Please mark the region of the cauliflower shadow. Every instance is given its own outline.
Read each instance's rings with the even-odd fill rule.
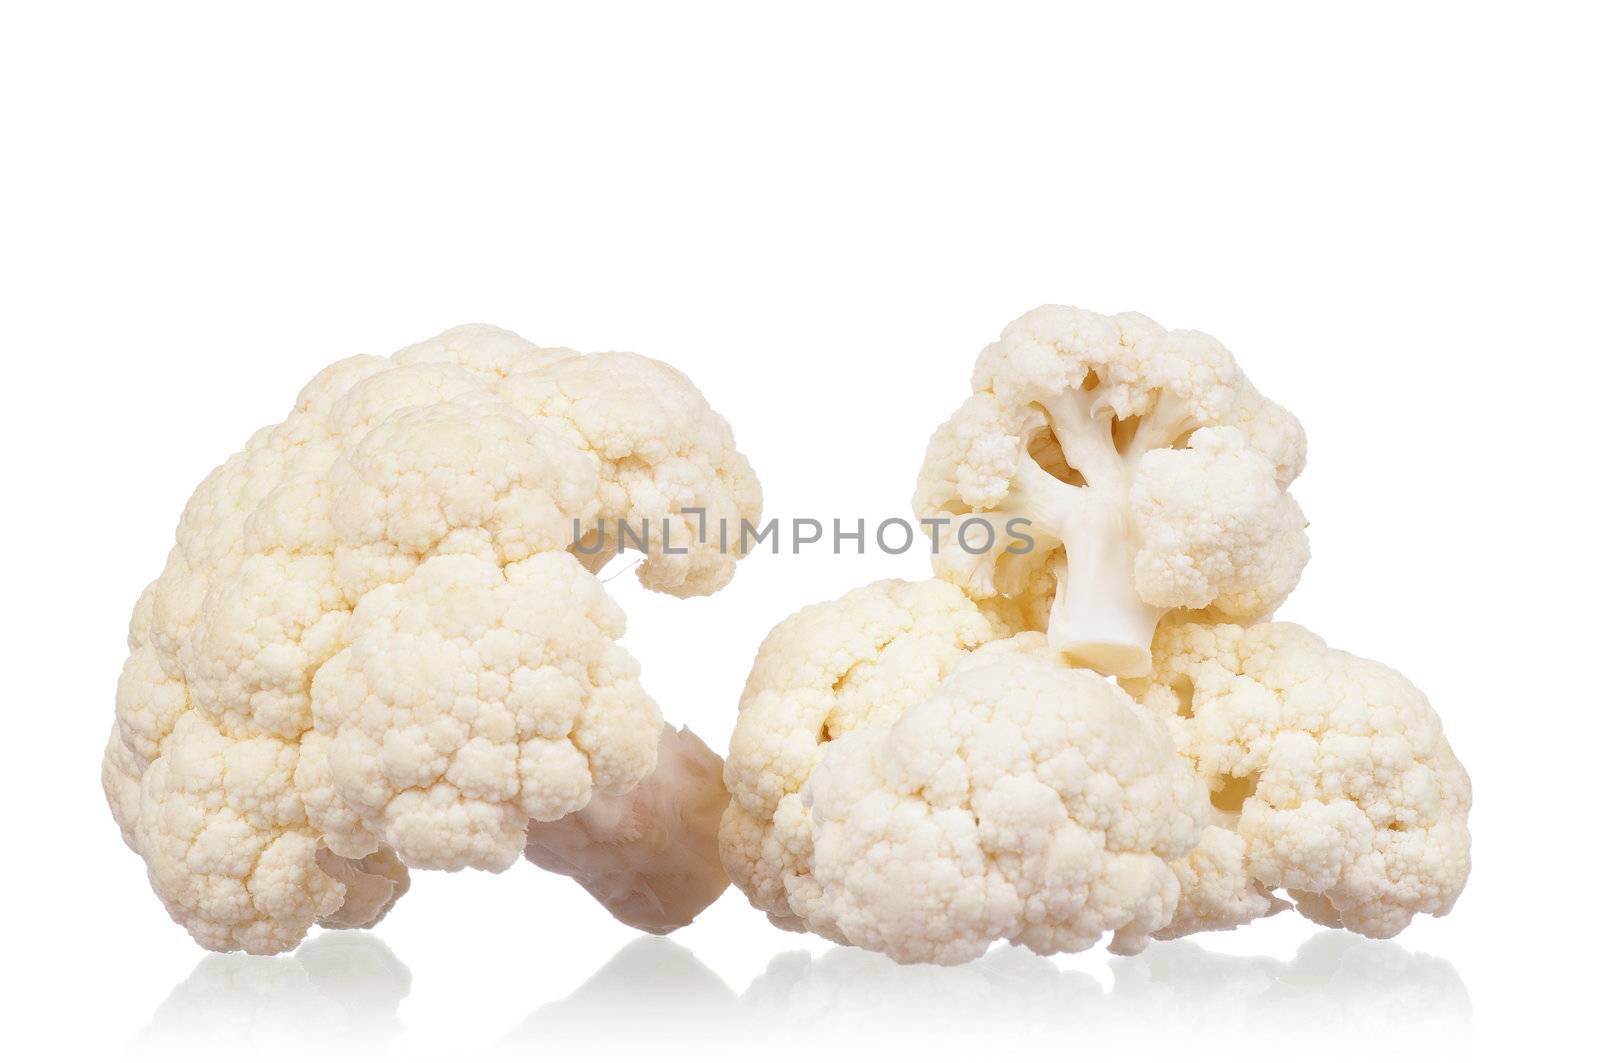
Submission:
[[[266,957],[236,953],[207,955],[156,1010],[147,1026],[130,1040],[126,1055],[130,1059],[192,1060],[245,1059],[351,1059],[384,1058],[402,1030],[396,1011],[411,987],[411,972],[376,935],[362,931],[325,931],[287,955]]]
[[[1216,953],[1191,941],[1157,943],[1140,956],[1109,960],[1110,988],[1087,970],[1068,970],[1018,947],[996,947],[978,961],[957,967],[903,966],[865,950],[839,946],[815,958],[806,952],[783,952],[739,995],[681,945],[655,938],[634,941],[567,998],[540,1007],[500,1042],[493,1058],[560,1058],[566,1051],[609,1060],[716,1045],[719,1054],[815,1059],[821,1053],[850,1058],[866,1044],[893,1044],[898,1058],[990,1058],[1009,1050],[1113,1050],[1126,1059],[1130,1049],[1222,1055],[1292,1054],[1297,1058],[1403,1058],[1455,1048],[1467,1050],[1473,1009],[1467,988],[1449,962],[1382,941],[1331,931],[1312,936],[1290,960]]]

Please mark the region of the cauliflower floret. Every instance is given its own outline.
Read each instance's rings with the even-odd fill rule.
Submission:
[[[757,522],[761,507],[761,489],[746,459],[735,447],[731,428],[711,408],[689,379],[671,366],[635,354],[614,352],[556,358],[541,372],[508,375],[499,390],[506,400],[560,432],[600,461],[599,532],[587,539],[578,558],[596,572],[620,549],[623,524],[646,540],[637,578],[648,588],[681,597],[711,594],[727,584],[742,553],[741,521]]]
[[[1129,499],[1132,522],[1143,545],[1134,559],[1134,588],[1143,602],[1164,609],[1212,610],[1229,617],[1249,617],[1269,614],[1292,591],[1309,556],[1304,516],[1295,500],[1277,486],[1271,461],[1250,447],[1241,429],[1224,427],[1195,430],[1186,448],[1155,450],[1143,457]]]
[[[1267,616],[1293,588],[1309,555],[1301,511],[1285,490],[1304,464],[1304,435],[1294,417],[1256,393],[1225,348],[1204,333],[1165,329],[1139,314],[1108,317],[1069,307],[1045,306],[1018,318],[978,357],[971,398],[932,436],[912,505],[935,532],[935,572],[981,599],[1008,596],[1033,615],[1041,597],[1049,603],[1049,643],[1079,663],[1111,675],[1136,676],[1149,672],[1149,643],[1159,619],[1170,609],[1206,610],[1220,618],[1252,620]]]
[[[618,639],[623,617],[591,573],[608,555],[576,552],[609,519],[683,522],[683,509],[705,509],[707,521],[758,519],[761,493],[727,426],[681,373],[639,356],[538,348],[507,331],[475,324],[384,358],[357,355],[326,368],[303,389],[286,421],[261,430],[199,485],[182,514],[166,568],[136,604],[101,777],[116,822],[172,914],[207,948],[272,952],[294,947],[311,925],[369,926],[406,890],[406,862],[429,867],[505,867],[522,850],[530,819],[553,820],[583,808],[594,794],[621,795],[650,775],[664,728]],[[736,557],[675,535],[672,554],[651,555],[641,579],[673,594],[709,593],[728,581]],[[634,823],[635,844],[612,838],[608,861],[659,861],[655,832]],[[716,780],[674,775],[683,802],[714,804],[726,798]]]
[[[891,726],[857,731],[837,741],[804,788],[813,834],[812,876],[818,885],[799,911],[803,921],[836,927],[844,939],[904,962],[958,963],[977,958],[996,940],[1007,939],[1042,954],[1087,949],[1111,931],[1113,952],[1136,953],[1170,920],[1179,897],[1178,879],[1167,863],[1183,856],[1196,841],[1204,815],[1204,795],[1159,726],[1102,676],[1063,665],[1035,633],[1011,639],[1032,651],[1007,654],[974,653],[932,696],[912,707]]]
[[[1037,632],[1008,637],[1019,618],[984,609],[943,583],[885,581],[799,612],[770,633],[751,672],[726,767],[731,801],[722,828],[723,855],[734,881],[779,925],[886,952],[902,962],[962,963],[1004,938],[1044,953],[1085,949],[1110,932],[1117,951],[1136,951],[1170,919],[1180,894],[1175,862],[1196,842],[1206,817],[1204,791],[1157,721],[1103,677],[1065,665]]]
[[[1447,742],[1436,714],[1418,688],[1384,665],[1332,649],[1308,630],[1286,623],[1239,625],[1183,622],[1163,624],[1155,639],[1153,675],[1124,684],[1142,703],[1165,718],[1175,740],[1211,793],[1213,824],[1178,870],[1185,889],[1176,917],[1162,937],[1235,926],[1287,906],[1275,893],[1284,889],[1302,913],[1317,922],[1374,937],[1392,937],[1419,914],[1445,915],[1462,890],[1470,868],[1467,817],[1471,802],[1470,780]]]
[[[420,560],[438,553],[474,554],[502,567],[540,552],[565,550],[573,540],[574,526],[589,527],[596,518],[600,490],[597,459],[551,428],[502,403],[449,401],[399,410],[365,435],[332,470],[331,509],[341,581],[352,598],[408,576]]]
[[[152,885],[174,919],[182,923],[202,946],[220,951],[276,952],[293,947],[316,920],[335,915],[343,904],[345,888],[316,864],[319,840],[308,822],[293,780],[296,748],[280,739],[264,735],[232,740],[196,711],[181,715],[162,753],[142,773],[135,846],[146,859]]]
[[[928,696],[969,651],[1015,628],[1004,616],[970,602],[956,587],[937,580],[914,582],[887,580],[856,589],[837,600],[808,606],[777,625],[763,641],[746,684],[724,771],[731,798],[720,831],[721,857],[734,883],[779,927],[801,929],[790,903],[793,895],[814,888],[809,875],[810,833],[800,791],[834,739],[878,720],[891,722],[910,706]]]
[[[365,831],[357,840],[340,837],[339,827],[351,820],[336,804],[328,821],[314,804],[311,817],[335,852],[353,856],[366,846],[368,830],[413,868],[505,870],[522,852],[530,819],[554,820],[585,807],[594,791],[625,794],[653,769],[661,714],[638,683],[638,665],[614,640],[622,634],[623,616],[596,579],[565,552],[543,554],[502,568],[473,556],[439,556],[423,563],[405,583],[383,586],[364,597],[350,620],[348,646],[317,673],[312,699],[317,732],[331,737],[326,749],[331,795],[350,807]]]

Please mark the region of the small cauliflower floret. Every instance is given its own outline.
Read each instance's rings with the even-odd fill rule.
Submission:
[[[271,953],[293,947],[313,923],[336,914],[344,902],[343,885],[318,866],[319,839],[308,823],[293,781],[295,750],[280,740],[264,736],[233,741],[195,712],[180,718],[163,753],[142,774],[135,836],[153,885],[175,920],[185,925],[200,944],[219,951],[242,949],[254,953]]]
[[[637,665],[617,643],[624,619],[591,571],[607,557],[574,548],[622,514],[636,524],[700,519],[757,519],[761,493],[727,426],[681,373],[639,356],[539,348],[507,331],[475,324],[385,357],[356,356],[327,367],[304,388],[286,421],[261,430],[199,485],[183,512],[165,570],[136,604],[101,779],[116,822],[169,910],[207,948],[274,952],[294,947],[310,926],[371,926],[405,891],[412,866],[505,868],[523,850],[530,821],[549,822],[626,794],[655,769],[661,716],[639,686]],[[728,582],[735,558],[675,534],[671,553],[652,554],[642,581],[673,594],[708,593]],[[602,874],[620,875],[618,850],[658,864],[668,858],[635,839],[636,823],[618,816],[618,839],[604,837],[598,812],[590,825]],[[692,775],[664,771],[640,806],[713,805],[724,795]],[[685,922],[724,885],[714,868],[695,884],[680,883],[673,917]]]
[[[1087,948],[1109,932],[1115,949],[1133,952],[1170,919],[1180,891],[1174,866],[1199,836],[1205,812],[1204,791],[1157,722],[1101,675],[1068,667],[1037,632],[1009,637],[1021,624],[1016,613],[973,602],[948,583],[884,581],[801,611],[778,625],[763,644],[747,684],[725,771],[731,800],[721,828],[722,856],[735,883],[778,925],[885,952],[903,962],[962,963],[1004,938],[1045,953]]]
[[[552,361],[542,373],[509,375],[499,389],[505,400],[567,435],[576,444],[599,459],[601,486],[598,527],[586,538],[578,558],[596,572],[623,546],[639,549],[634,539],[623,539],[622,524],[644,542],[645,556],[636,576],[648,588],[681,597],[711,594],[727,584],[742,553],[741,521],[758,522],[762,501],[760,486],[747,460],[735,447],[732,431],[685,375],[667,364],[626,352],[568,356]]]
[[[892,723],[907,708],[928,696],[971,650],[1014,629],[1014,621],[969,600],[956,587],[938,580],[915,582],[887,580],[854,590],[839,599],[806,607],[777,625],[763,641],[745,687],[724,774],[731,798],[720,829],[721,857],[734,883],[779,927],[802,929],[792,906],[793,898],[816,888],[809,874],[810,830],[800,790],[836,738],[874,723]]]
[[[1008,595],[1032,615],[1040,595],[1049,601],[1048,631],[1051,647],[1109,676],[1141,676],[1150,670],[1150,640],[1160,618],[1171,610],[1206,611],[1222,618],[1252,620],[1268,615],[1293,588],[1309,555],[1302,513],[1286,489],[1304,464],[1304,435],[1294,417],[1256,393],[1225,348],[1204,333],[1165,329],[1139,314],[1104,316],[1070,307],[1045,306],[1018,318],[980,356],[973,377],[974,394],[931,439],[913,504],[923,521],[937,522],[935,571],[981,599]]]
[[[1470,868],[1467,817],[1471,802],[1471,783],[1445,738],[1438,717],[1418,688],[1384,665],[1329,648],[1311,632],[1290,623],[1241,625],[1183,622],[1163,624],[1155,639],[1153,675],[1124,683],[1139,701],[1165,719],[1180,750],[1211,792],[1212,820],[1200,844],[1177,868],[1184,892],[1175,919],[1161,936],[1232,927],[1288,906],[1276,893],[1284,890],[1302,913],[1317,922],[1378,938],[1395,935],[1418,914],[1445,915],[1463,888]]]

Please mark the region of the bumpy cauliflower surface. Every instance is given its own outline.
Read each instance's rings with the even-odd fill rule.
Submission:
[[[722,825],[723,856],[734,880],[774,922],[887,953],[902,962],[959,963],[982,954],[995,940],[1008,939],[1043,953],[1087,949],[1109,932],[1118,951],[1136,951],[1171,918],[1180,887],[1172,866],[1195,843],[1205,814],[1204,791],[1158,723],[1104,677],[1065,665],[1037,632],[1008,637],[1018,619],[972,603],[948,583],[886,581],[802,611],[779,625],[764,643],[747,686],[725,773],[732,799]]]
[[[1304,465],[1305,437],[1295,417],[1258,394],[1223,345],[1203,333],[1165,329],[1140,314],[1109,317],[1070,307],[1044,306],[1017,319],[980,355],[973,376],[973,394],[931,440],[913,502],[919,517],[939,524],[934,571],[981,599],[1007,595],[1047,626],[1051,645],[1082,664],[1110,675],[1139,676],[1150,670],[1149,646],[1157,622],[1170,610],[1205,610],[1222,619],[1254,620],[1268,615],[1294,587],[1309,556],[1302,513],[1286,489]]]
[[[306,386],[285,422],[263,429],[200,485],[183,513],[166,568],[136,605],[102,777],[114,816],[169,911],[206,948],[267,953],[293,948],[311,925],[371,926],[407,887],[407,867],[504,869],[523,851],[530,821],[558,821],[601,795],[625,794],[653,773],[664,725],[619,639],[624,618],[593,574],[616,550],[599,539],[618,519],[652,527],[641,583],[678,596],[710,593],[728,582],[736,559],[695,535],[701,521],[756,519],[761,492],[727,425],[680,372],[640,356],[543,349],[491,326],[464,326],[385,358],[360,355],[331,365]]]
[[[1329,648],[1311,632],[1287,622],[1249,626],[1169,621],[1157,631],[1152,676],[1124,682],[1141,702],[1165,719],[1177,744],[1211,792],[1212,820],[1198,846],[1177,867],[1184,895],[1165,936],[1236,926],[1285,907],[1273,891],[1285,890],[1301,912],[1318,923],[1381,938],[1397,934],[1418,914],[1446,915],[1465,884],[1470,865],[1467,817],[1471,802],[1471,782],[1446,741],[1439,719],[1420,690],[1385,665]]]
[[[732,799],[723,818],[720,837],[723,860],[735,883],[779,926],[796,930],[804,928],[790,901],[795,895],[811,896],[809,820],[800,791],[837,736],[871,725],[893,722],[909,707],[929,695],[971,649],[1011,632],[1013,624],[993,608],[976,606],[955,587],[937,580],[914,582],[886,580],[853,590],[839,599],[809,606],[778,624],[763,641],[745,686],[725,768],[725,779]],[[841,935],[821,926],[817,930],[841,941]]]

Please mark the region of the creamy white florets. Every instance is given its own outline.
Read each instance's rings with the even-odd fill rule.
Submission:
[[[776,923],[884,952],[904,962],[962,963],[1004,938],[1045,953],[1085,949],[1109,933],[1119,951],[1136,951],[1170,919],[1180,890],[1171,862],[1185,854],[1198,836],[1205,811],[1203,790],[1160,726],[1107,679],[1066,665],[1036,632],[1007,638],[1017,619],[984,611],[946,584],[887,581],[802,611],[768,636],[750,678],[726,769],[732,800],[723,823],[723,854],[734,880]]]
[[[1271,460],[1251,447],[1239,428],[1224,427],[1195,430],[1184,448],[1155,450],[1142,457],[1129,497],[1129,512],[1141,546],[1133,561],[1133,585],[1142,601],[1162,609],[1210,610],[1227,617],[1260,617],[1272,612],[1294,588],[1309,557],[1304,517],[1296,501],[1279,487]]]
[[[336,806],[325,820],[320,802],[309,802],[311,818],[337,854],[366,849],[368,830],[413,868],[503,870],[521,855],[530,819],[552,821],[584,807],[594,791],[622,794],[653,769],[662,717],[639,683],[637,663],[615,642],[625,626],[621,611],[571,555],[557,550],[501,567],[467,554],[427,560],[405,583],[381,586],[361,599],[348,626],[348,646],[319,670],[312,693],[317,731],[330,739],[305,751],[307,761],[326,752],[332,799],[348,805],[363,831],[349,839],[339,829],[352,819]]]
[[[136,605],[102,776],[122,836],[146,861],[154,887],[174,917],[208,948],[271,952],[293,947],[311,925],[369,925],[405,890],[407,862],[418,866],[503,868],[522,850],[529,819],[556,819],[584,806],[594,793],[622,793],[650,774],[663,725],[629,655],[616,645],[624,620],[593,574],[616,550],[569,551],[575,534],[591,537],[620,518],[653,525],[641,582],[674,595],[708,594],[727,582],[737,557],[687,533],[683,509],[705,508],[707,521],[757,519],[761,492],[728,427],[680,372],[640,356],[541,349],[502,329],[467,325],[386,358],[359,355],[331,365],[306,386],[286,421],[263,429],[200,484],[183,513],[165,570]],[[666,553],[661,522],[675,522],[672,550]]]
[[[1045,306],[1016,319],[980,356],[973,376],[973,395],[931,438],[913,502],[920,518],[950,522],[934,560],[935,572],[981,599],[1009,595],[1030,615],[1048,604],[1051,645],[1106,674],[1136,676],[1149,669],[1149,640],[1160,617],[1171,608],[1204,609],[1228,619],[1253,620],[1269,614],[1293,588],[1309,555],[1301,511],[1285,490],[1304,464],[1305,440],[1297,420],[1256,392],[1222,344],[1203,333],[1165,329],[1139,314],[1105,316],[1070,307]],[[948,546],[956,527],[977,520],[992,527],[992,549],[976,553]]]
[[[1157,634],[1153,676],[1126,683],[1142,703],[1165,719],[1176,743],[1212,794],[1212,825],[1178,870],[1185,892],[1167,936],[1234,926],[1286,906],[1277,893],[1285,891],[1302,913],[1320,923],[1382,938],[1400,932],[1416,914],[1446,915],[1465,884],[1470,867],[1467,817],[1471,802],[1471,784],[1444,735],[1437,715],[1417,687],[1387,666],[1329,648],[1315,634],[1293,624],[1271,623],[1249,626],[1190,622],[1164,624]]]
[[[955,587],[937,580],[914,582],[887,580],[854,590],[839,599],[806,607],[777,625],[763,641],[746,684],[724,769],[731,799],[720,830],[721,857],[733,880],[773,922],[790,929],[801,929],[791,899],[815,890],[810,874],[810,830],[800,791],[834,739],[870,724],[894,721],[906,708],[928,696],[971,650],[1014,629],[1009,620],[971,602]],[[838,938],[826,926],[816,931]]]

